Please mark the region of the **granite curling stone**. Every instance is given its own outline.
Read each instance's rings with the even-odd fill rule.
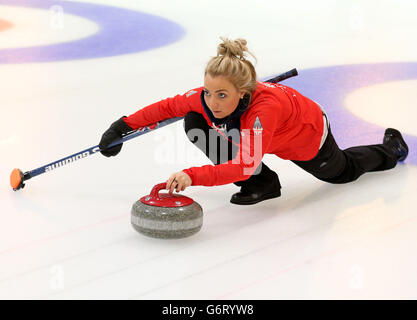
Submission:
[[[188,237],[196,233],[201,229],[203,221],[203,214],[202,207],[192,199],[188,197],[180,195],[171,195],[168,193],[159,193],[160,190],[165,189],[167,183],[161,183],[156,185],[148,196],[144,196],[133,204],[131,212],[131,224],[135,230],[144,235],[155,238],[171,239]]]

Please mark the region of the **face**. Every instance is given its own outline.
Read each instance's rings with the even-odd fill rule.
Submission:
[[[215,117],[220,119],[228,116],[235,110],[239,103],[239,100],[244,96],[244,92],[238,91],[232,83],[222,76],[212,77],[208,74],[204,77],[204,98],[206,103],[208,107],[212,112]]]

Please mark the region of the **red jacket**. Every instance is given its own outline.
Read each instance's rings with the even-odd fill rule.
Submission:
[[[253,93],[251,102],[247,109],[240,118],[241,135],[240,140],[240,149],[235,158],[225,163],[214,165],[206,165],[199,167],[193,167],[182,170],[192,178],[192,185],[201,185],[208,186],[221,185],[247,179],[253,174],[260,163],[265,153],[274,154],[283,159],[304,161],[312,159],[318,152],[323,129],[323,118],[321,109],[315,102],[305,97],[295,90],[284,85],[259,82],[257,88]],[[209,125],[216,129],[205,112],[200,99],[200,96],[203,86],[189,91],[185,94],[166,99],[143,108],[123,120],[132,128],[137,129],[169,118],[184,117],[189,111],[194,111],[203,115]]]

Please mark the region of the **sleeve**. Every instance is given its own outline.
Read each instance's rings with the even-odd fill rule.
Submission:
[[[163,120],[178,117],[184,117],[189,112],[198,110],[198,106],[201,104],[200,99],[200,94],[203,88],[196,88],[198,89],[193,89],[182,95],[177,95],[173,97],[165,99],[145,107],[141,109],[129,116],[124,118],[124,120],[128,126],[135,130],[141,127],[147,126]]]
[[[272,142],[275,129],[278,124],[278,120],[279,116],[276,108],[272,108],[268,106],[262,106],[262,112],[257,112],[249,116],[246,122],[246,129],[241,130],[239,150],[235,158],[226,163],[215,165],[207,165],[199,167],[194,167],[182,170],[192,178],[192,185],[214,186],[227,184],[238,181],[248,179],[251,175],[259,173],[257,169],[261,162],[264,155]]]

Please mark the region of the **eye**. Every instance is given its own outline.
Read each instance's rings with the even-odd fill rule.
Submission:
[[[209,92],[205,90],[203,91],[204,93],[204,95],[208,96],[209,94]]]
[[[219,93],[219,95],[218,96],[223,99],[227,97],[228,96],[224,93]]]

